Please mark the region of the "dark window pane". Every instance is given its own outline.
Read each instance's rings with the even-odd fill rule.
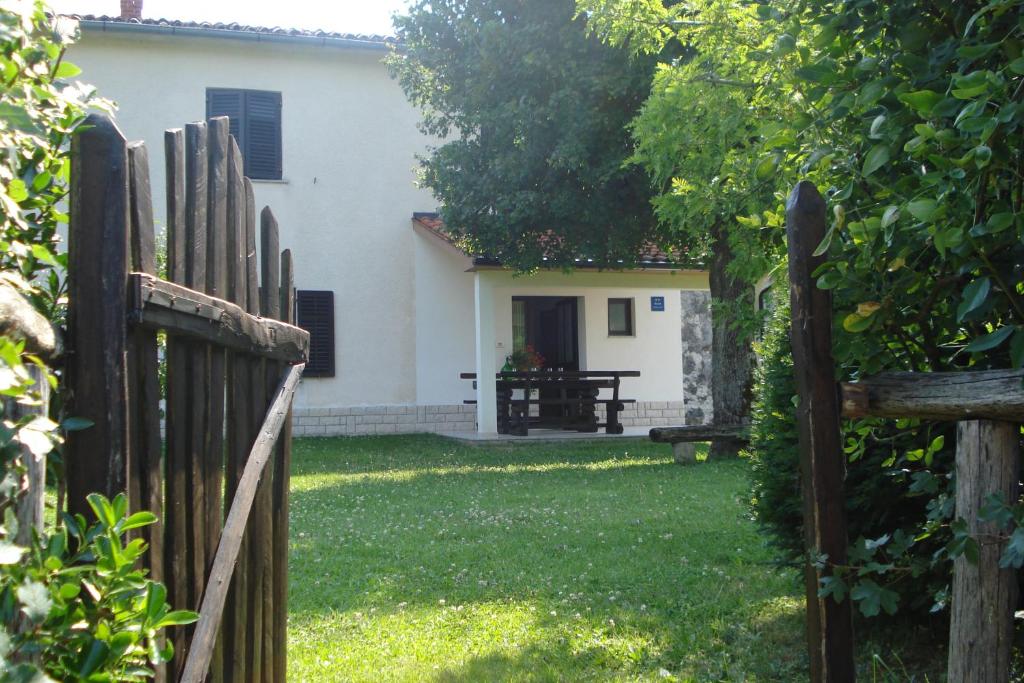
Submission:
[[[608,334],[616,336],[629,336],[633,334],[632,299],[608,299]]]

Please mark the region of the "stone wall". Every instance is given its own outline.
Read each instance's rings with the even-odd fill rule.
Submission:
[[[681,319],[682,355],[685,413],[685,424],[706,424],[713,422],[713,407],[711,391],[711,364],[712,346],[711,303],[710,293],[706,291],[681,291]]]
[[[293,435],[297,437],[382,434],[470,432],[476,430],[476,405],[436,405],[426,406],[404,405],[329,408],[295,408],[293,414]],[[668,426],[684,424],[684,403],[680,401],[643,401],[627,405],[618,417],[624,426]],[[599,421],[605,421],[605,406],[598,405]]]
[[[363,435],[371,434],[468,432],[476,430],[476,405],[460,405],[423,406],[409,405],[368,406],[330,408],[295,408],[293,415],[293,435],[300,436]]]

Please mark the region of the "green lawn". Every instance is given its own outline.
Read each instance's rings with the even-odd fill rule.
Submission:
[[[683,467],[673,464],[668,448],[639,440],[481,448],[429,436],[297,440],[294,457],[290,567],[289,676],[294,681],[352,681],[806,680],[800,585],[770,568],[770,556],[744,511],[745,463],[737,461]]]

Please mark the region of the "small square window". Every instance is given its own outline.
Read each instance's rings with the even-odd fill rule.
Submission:
[[[608,332],[609,336],[633,336],[634,332],[633,319],[633,300],[628,298],[610,298],[608,301]]]

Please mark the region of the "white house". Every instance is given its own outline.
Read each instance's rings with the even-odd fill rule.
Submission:
[[[472,258],[455,248],[432,212],[438,204],[429,192],[416,186],[416,157],[430,144],[417,128],[418,116],[382,63],[391,45],[382,37],[114,17],[82,17],[80,38],[68,58],[83,69],[82,77],[119,105],[116,121],[129,139],[144,139],[151,150],[154,206],[163,207],[162,131],[213,115],[229,115],[255,186],[257,205],[271,205],[281,226],[281,247],[293,250],[301,325],[314,329],[312,357],[296,401],[296,433],[310,435],[412,432],[496,431],[495,383],[460,380],[460,372],[492,377],[515,347],[528,339],[547,348],[550,363],[582,370],[640,370],[640,377],[622,380],[621,395],[638,400],[622,417],[625,425],[679,424],[711,416],[706,365],[709,344],[706,272],[677,270],[663,259],[653,258],[634,271],[598,272],[584,264],[569,276],[557,270],[519,278],[496,264]]]

